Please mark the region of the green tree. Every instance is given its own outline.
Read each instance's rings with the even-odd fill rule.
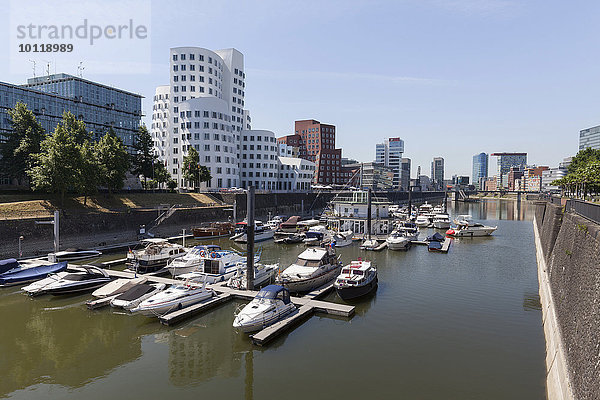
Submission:
[[[169,179],[167,183],[167,186],[171,192],[173,192],[177,186],[177,181],[176,181],[173,179]]]
[[[84,205],[87,205],[87,197],[96,194],[99,183],[99,164],[96,152],[96,145],[89,140],[86,140],[83,144],[79,146],[81,160],[79,172],[79,189],[84,195]]]
[[[27,170],[33,166],[33,161],[31,157],[34,154],[39,153],[41,143],[44,138],[44,131],[42,127],[36,119],[32,111],[30,111],[24,103],[18,102],[13,109],[8,109],[8,114],[11,120],[11,131],[5,134],[6,141],[0,144],[0,152],[1,156],[0,163],[1,170],[9,176],[16,178],[20,181],[27,177]]]
[[[162,184],[167,184],[167,183],[171,178],[171,176],[162,162],[158,160],[156,160],[154,164],[153,180],[159,185]]]
[[[194,188],[199,184],[200,169],[199,160],[199,155],[194,147],[190,147],[187,154],[183,159],[183,165],[182,170],[184,179],[190,183]]]
[[[158,158],[154,155],[153,148],[154,142],[145,125],[142,125],[139,129],[133,146],[135,153],[132,160],[133,168],[133,173],[137,175],[142,175],[144,178],[144,187],[146,187],[146,182],[148,178],[152,178],[153,170],[153,162]]]
[[[31,180],[33,190],[45,190],[60,194],[61,205],[64,204],[65,193],[69,190],[77,188],[80,182],[81,170],[81,153],[80,148],[75,139],[75,135],[60,122],[55,129],[54,133],[43,140],[40,145],[41,151],[33,156],[33,165],[27,172]]]
[[[67,111],[63,113],[61,123],[74,137],[75,142],[79,145],[83,145],[85,141],[91,141],[92,137],[91,133],[87,131],[85,124],[83,121],[76,118],[75,115]]]
[[[116,136],[115,132],[111,128],[108,133],[103,136],[96,144],[96,153],[98,162],[99,178],[100,184],[106,186],[111,195],[113,190],[122,188],[125,177],[130,165],[130,158],[122,141]]]
[[[212,178],[212,176],[208,167],[204,166],[200,166],[199,177],[199,182],[207,182],[211,180]]]

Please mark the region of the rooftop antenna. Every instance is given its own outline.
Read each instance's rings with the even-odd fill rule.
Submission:
[[[82,60],[79,64],[78,68],[77,66],[78,71],[78,75],[81,79],[83,76],[83,71],[85,68],[83,65],[83,64]]]
[[[45,62],[46,62],[46,71],[48,78],[50,75],[50,68],[51,62],[46,60],[42,60]]]
[[[34,79],[36,76],[36,62],[37,61],[29,59],[31,60],[28,61],[32,63],[33,75]]]

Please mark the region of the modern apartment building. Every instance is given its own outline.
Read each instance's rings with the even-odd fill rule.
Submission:
[[[431,179],[434,190],[442,190],[444,185],[444,159],[441,157],[434,157],[431,166]]]
[[[278,174],[277,191],[307,191],[311,189],[312,185],[311,185],[315,169],[315,163],[304,159],[293,157],[278,157]]]
[[[241,157],[240,164],[241,187],[245,188],[252,185],[257,189],[262,190],[277,190],[278,174],[278,166],[279,148],[274,133],[266,130],[243,130],[241,133],[241,149],[240,153]]]
[[[341,172],[341,149],[335,149],[335,137],[336,129],[334,125],[327,124],[323,124],[315,120],[297,120],[295,124],[294,134],[278,138],[278,143],[286,144],[290,146],[299,147],[299,157],[314,162],[316,166],[315,175],[313,179],[313,184],[322,184],[326,185],[335,184],[345,184]]]
[[[496,156],[498,161],[497,184],[498,190],[508,188],[508,177],[507,175],[512,167],[517,167],[520,169],[524,169],[527,164],[527,153],[514,153],[502,152],[500,153],[492,153],[491,156]]]
[[[579,140],[579,150],[582,150],[586,148],[600,149],[600,126],[595,126],[590,128],[586,129],[580,131]]]
[[[223,188],[241,186],[240,169],[240,143],[242,130],[251,130],[250,115],[244,108],[245,86],[244,59],[243,54],[234,49],[228,49],[213,51],[198,47],[179,47],[170,49],[170,81],[168,86],[159,86],[156,90],[153,110],[151,132],[154,138],[156,152],[180,187],[188,186],[181,169],[183,158],[192,146],[200,153],[200,163],[208,167],[212,176],[212,181],[201,184],[201,188]]]
[[[393,184],[394,188],[401,188],[401,162],[404,149],[404,141],[398,137],[394,138],[387,138],[381,143],[376,145],[376,155],[375,162],[391,168],[394,172]]]
[[[483,184],[484,180],[488,177],[488,166],[489,158],[488,154],[483,152],[473,156],[472,165],[472,183],[476,189],[484,189]]]

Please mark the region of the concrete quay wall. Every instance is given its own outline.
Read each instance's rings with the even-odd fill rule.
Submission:
[[[548,203],[539,203],[536,210],[534,227],[538,260],[538,270],[546,345],[547,388],[549,399],[600,399],[600,225],[573,213],[563,213],[562,207]]]

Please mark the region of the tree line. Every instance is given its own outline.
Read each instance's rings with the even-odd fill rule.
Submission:
[[[552,185],[559,186],[567,196],[585,199],[589,195],[597,195],[600,191],[600,149],[587,148],[583,150],[580,150],[572,160],[568,168],[568,174],[562,178],[552,182]]]
[[[24,103],[18,102],[13,109],[8,110],[12,130],[7,134],[5,142],[0,144],[0,167],[5,174],[18,180],[22,184],[28,180],[32,189],[59,194],[62,203],[67,193],[74,193],[84,195],[84,202],[101,187],[107,188],[109,194],[122,188],[128,171],[143,178],[143,187],[147,189],[167,186],[172,191],[178,184],[172,179],[165,166],[153,152],[153,140],[146,127],[142,125],[136,135],[133,146],[133,154],[129,153],[123,142],[111,128],[95,142],[93,133],[88,131],[83,121],[79,120],[70,112],[65,112],[51,135],[47,135],[31,110]],[[199,183],[211,179],[209,169],[199,165],[199,157],[195,149],[191,148],[184,160],[184,178],[191,182]]]

